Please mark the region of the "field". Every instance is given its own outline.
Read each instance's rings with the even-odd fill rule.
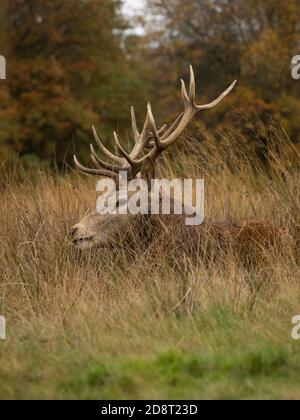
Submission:
[[[16,170],[1,168],[0,237],[0,280],[5,303],[4,313],[7,319],[7,340],[0,342],[0,399],[75,399],[135,398],[240,399],[300,399],[300,343],[291,339],[292,317],[300,313],[300,281],[299,252],[300,202],[299,173],[282,153],[272,155],[267,170],[247,156],[241,156],[242,145],[233,146],[230,139],[223,141],[223,152],[215,145],[204,147],[195,143],[188,150],[182,148],[161,162],[161,172],[166,176],[204,177],[206,184],[206,215],[215,219],[244,218],[270,221],[282,228],[286,245],[281,253],[262,250],[265,255],[264,262],[251,267],[238,264],[231,255],[225,254],[212,263],[199,258],[189,259],[183,255],[177,266],[170,263],[166,253],[160,253],[154,266],[152,256],[146,252],[133,254],[126,250],[78,252],[71,247],[66,238],[69,229],[87,210],[95,205],[95,182],[71,173],[64,176],[43,171],[33,174],[26,173],[16,166]],[[291,146],[294,159],[299,160],[296,149]]]

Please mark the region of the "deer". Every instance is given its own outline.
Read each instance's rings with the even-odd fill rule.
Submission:
[[[279,229],[267,222],[251,221],[204,221],[200,226],[187,226],[182,215],[171,214],[167,215],[160,214],[156,215],[146,214],[141,215],[123,214],[122,208],[127,205],[126,200],[121,200],[116,203],[118,211],[114,214],[100,214],[96,211],[92,211],[85,215],[81,221],[71,228],[69,235],[69,240],[79,251],[96,248],[103,249],[137,245],[139,248],[160,242],[182,252],[197,253],[202,249],[221,250],[228,247],[238,249],[246,258],[251,255],[259,253],[262,246],[273,246],[277,241],[279,234]],[[154,178],[157,160],[165,151],[175,144],[182,135],[194,117],[201,111],[211,110],[220,104],[233,90],[237,83],[237,79],[219,96],[211,102],[204,105],[197,105],[196,100],[196,87],[194,71],[190,65],[190,82],[188,91],[184,79],[181,79],[181,92],[184,109],[172,124],[158,128],[154,118],[151,103],[147,104],[147,113],[142,130],[138,129],[134,106],[131,109],[131,121],[134,146],[130,153],[123,147],[116,132],[114,132],[114,141],[118,154],[113,153],[104,145],[93,126],[94,139],[99,149],[106,158],[106,161],[96,152],[94,146],[90,145],[90,156],[93,167],[83,166],[74,154],[74,162],[77,169],[86,175],[109,178],[115,181],[118,185],[120,178],[120,173],[125,173],[128,180],[144,180],[148,183]]]

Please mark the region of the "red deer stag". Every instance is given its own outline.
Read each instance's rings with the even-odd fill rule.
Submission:
[[[168,244],[182,251],[193,252],[204,248],[223,249],[229,246],[245,250],[251,254],[259,250],[259,246],[273,244],[277,238],[278,230],[268,223],[252,222],[235,223],[228,221],[212,222],[207,221],[198,226],[187,226],[184,222],[184,217],[175,214],[167,215],[140,215],[126,214],[122,211],[117,211],[116,214],[100,214],[96,212],[91,212],[72,228],[69,235],[71,241],[79,249],[87,249],[95,247],[105,248],[119,245],[124,246],[130,244],[148,245],[156,241],[160,238],[164,244]],[[165,125],[158,129],[152,113],[151,105],[148,104],[147,114],[142,131],[138,130],[134,109],[131,109],[133,137],[135,141],[135,145],[129,154],[120,144],[117,134],[114,132],[114,140],[120,156],[114,154],[106,148],[93,128],[95,139],[100,151],[112,162],[102,160],[91,145],[91,158],[94,168],[89,168],[81,165],[75,155],[74,160],[77,168],[83,173],[99,177],[113,178],[118,184],[120,172],[126,173],[128,181],[135,179],[144,179],[148,181],[154,177],[154,168],[156,160],[162,153],[176,142],[193,118],[199,111],[210,110],[219,104],[235,87],[236,81],[216,99],[212,102],[202,106],[197,105],[195,97],[196,93],[194,72],[190,66],[190,85],[188,94],[185,83],[181,79],[182,95],[184,106],[184,110],[169,127]],[[117,204],[117,209],[121,210],[128,203],[121,199]]]

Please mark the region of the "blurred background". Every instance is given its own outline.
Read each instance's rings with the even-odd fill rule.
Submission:
[[[95,125],[106,143],[112,144],[112,131],[117,128],[125,143],[130,142],[130,106],[134,104],[141,125],[145,114],[147,101],[152,100],[154,112],[159,123],[171,120],[182,107],[179,88],[179,77],[188,78],[188,64],[193,64],[197,80],[198,102],[210,100],[222,91],[235,79],[239,79],[238,87],[222,106],[212,112],[200,115],[191,130],[197,142],[207,141],[206,130],[216,142],[226,133],[233,138],[241,135],[256,153],[257,158],[263,159],[264,151],[273,132],[284,131],[296,148],[300,142],[300,83],[291,78],[291,60],[300,50],[300,0],[294,0],[125,0],[2,0],[0,11],[0,53],[7,59],[7,81],[0,81],[0,163],[10,162],[18,157],[25,166],[32,167],[43,165],[61,169],[70,163],[74,150],[83,160],[88,154],[88,145],[92,138],[91,126]]]

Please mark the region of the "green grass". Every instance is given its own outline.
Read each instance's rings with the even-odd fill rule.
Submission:
[[[144,336],[134,328],[132,334],[120,336],[110,354],[106,352],[107,339],[98,337],[99,345],[84,353],[87,348],[84,338],[69,336],[67,330],[60,336],[50,340],[34,337],[25,331],[1,346],[1,356],[0,371],[1,377],[0,398],[111,399],[142,399],[146,398],[193,399],[295,399],[300,397],[300,342],[293,341],[290,337],[291,327],[288,323],[274,329],[274,322],[269,323],[266,315],[263,320],[247,318],[239,319],[228,311],[221,310],[210,314],[204,320],[201,316],[192,320],[170,318],[166,325],[159,326],[159,330],[154,332],[151,341],[151,331],[145,331]],[[9,350],[19,339],[23,341],[16,354],[14,349]],[[126,354],[121,353],[125,341]],[[8,355],[12,352],[13,356],[12,361]],[[169,335],[163,336],[168,329]]]

